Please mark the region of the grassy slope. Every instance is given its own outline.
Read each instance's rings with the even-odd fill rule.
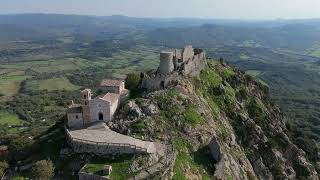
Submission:
[[[0,77],[0,94],[7,96],[10,96],[16,94],[18,92],[20,85],[21,82],[27,78],[27,76],[21,75],[4,75]]]
[[[0,111],[0,125],[8,124],[9,126],[16,125],[21,125],[22,123],[22,122],[18,117],[17,115],[10,113],[2,111]]]
[[[98,173],[103,169],[104,165],[111,165],[112,167],[112,171],[110,175],[110,178],[120,180],[125,180],[129,178],[131,176],[128,174],[128,170],[133,157],[130,156],[122,156],[112,159],[105,159],[101,158],[93,160],[88,164],[86,165],[85,170],[86,171],[94,174]]]
[[[320,91],[320,85],[319,81],[320,77],[319,72],[320,68],[319,64],[320,60],[313,57],[301,55],[295,52],[280,50],[273,50],[262,48],[250,48],[228,47],[224,47],[222,48],[208,51],[209,56],[214,57],[224,57],[225,60],[259,79],[261,83],[269,86],[272,96],[280,106],[289,118],[294,123],[305,132],[309,134],[312,139],[319,141],[320,137],[319,128],[318,124],[320,123],[319,115]],[[247,58],[238,58],[245,54]]]
[[[70,83],[70,82],[67,78],[63,77],[59,77],[61,78],[56,78],[41,80],[36,80],[28,81],[27,83],[27,87],[31,89],[29,90],[46,90],[50,91],[59,90],[68,90],[70,91],[79,89],[79,87]]]

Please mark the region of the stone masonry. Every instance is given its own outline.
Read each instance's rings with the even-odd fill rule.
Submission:
[[[75,152],[82,153],[93,153],[98,155],[115,154],[148,154],[157,152],[156,146],[154,142],[144,141],[137,139],[115,132],[110,129],[103,123],[97,123],[87,128],[74,130],[70,130],[66,129],[67,135],[69,142],[72,146]]]
[[[129,92],[126,88],[125,90],[124,82],[119,80],[103,80],[100,87],[105,93],[100,95],[92,99],[92,94],[90,89],[85,89],[81,91],[81,104],[76,104],[72,103],[69,107],[68,112],[67,110],[68,126],[70,128],[79,128],[88,126],[95,122],[107,122],[112,120],[113,116],[117,109],[121,101],[127,97]]]
[[[190,45],[185,47],[185,48],[181,50],[177,49],[171,52],[166,51],[160,52],[160,62],[157,72],[148,74],[146,73],[141,73],[141,77],[142,79],[141,84],[141,88],[147,91],[153,91],[162,89],[174,84],[182,78],[186,76],[194,76],[199,74],[201,70],[205,67],[207,63],[206,60],[206,56],[202,49],[195,49]]]

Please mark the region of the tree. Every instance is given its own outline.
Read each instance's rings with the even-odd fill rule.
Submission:
[[[34,178],[34,179],[41,180],[47,180],[51,179],[54,175],[54,166],[51,160],[40,160],[35,163],[32,168],[32,174]]]
[[[0,179],[4,174],[5,170],[8,168],[8,164],[4,161],[0,161]]]
[[[128,73],[126,80],[125,79],[126,87],[130,90],[134,90],[138,88],[140,81],[140,75],[137,73],[130,73],[129,75]]]
[[[16,156],[17,154],[22,152],[29,148],[31,146],[32,142],[33,141],[28,138],[23,136],[19,136],[15,137],[12,137],[9,147],[9,149],[10,153]]]

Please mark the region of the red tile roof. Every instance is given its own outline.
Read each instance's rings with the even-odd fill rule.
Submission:
[[[100,84],[100,86],[122,86],[120,85],[124,82],[120,80],[116,80],[106,79],[107,80],[103,80]]]
[[[109,102],[114,102],[119,99],[120,95],[118,94],[110,93],[106,93],[108,94],[98,96],[99,98]]]

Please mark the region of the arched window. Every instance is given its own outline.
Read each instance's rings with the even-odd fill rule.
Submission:
[[[87,97],[88,96],[84,95],[83,98],[86,99]]]
[[[87,101],[85,101],[84,104],[87,105]]]
[[[100,112],[98,115],[99,120],[101,121],[105,120],[103,118],[103,113]]]

